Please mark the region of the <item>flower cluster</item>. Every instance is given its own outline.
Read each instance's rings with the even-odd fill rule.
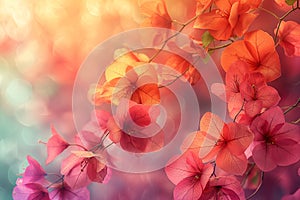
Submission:
[[[162,47],[153,54],[147,53],[133,52],[127,49],[119,49],[115,50],[116,58],[105,70],[105,75],[95,86],[91,87],[88,95],[94,108],[91,119],[75,137],[75,143],[68,142],[52,127],[52,135],[46,144],[48,157],[46,161],[47,165],[63,152],[68,155],[61,163],[60,173],[47,173],[36,160],[29,156],[27,158],[29,165],[19,179],[13,193],[14,199],[89,199],[88,185],[93,182],[100,183],[107,183],[111,175],[110,166],[115,158],[108,149],[116,146],[125,151],[136,154],[143,154],[160,150],[173,139],[179,119],[176,111],[166,117],[166,124],[175,127],[166,133],[161,122],[162,106],[174,106],[172,92],[165,87],[176,82],[179,78],[194,86],[201,81],[202,77],[195,67],[184,58],[169,52],[165,52],[163,48],[167,46],[189,57],[193,57],[198,48],[204,48],[210,55],[217,50],[224,48],[219,60],[220,68],[225,73],[225,84],[215,83],[208,89],[226,103],[229,116],[226,120],[211,112],[206,112],[199,120],[199,129],[187,136],[181,147],[181,154],[171,158],[164,169],[166,175],[174,185],[173,196],[175,200],[186,200],[229,199],[238,200],[249,199],[257,193],[263,181],[264,173],[269,172],[279,166],[289,166],[300,161],[300,131],[299,120],[290,124],[285,118],[285,114],[298,106],[300,99],[284,112],[279,105],[282,98],[272,83],[282,75],[282,68],[276,45],[282,46],[287,57],[300,56],[300,25],[294,21],[284,21],[288,15],[299,10],[299,1],[285,1],[290,9],[281,17],[262,7],[262,0],[249,1],[245,0],[197,0],[195,16],[183,24],[171,18],[164,0],[149,0],[140,2],[141,13],[145,15],[143,26],[148,26],[175,29],[180,26],[179,33],[186,28],[191,31],[189,36],[196,42],[182,47],[168,39],[164,40]],[[278,24],[274,31],[274,36],[260,29],[250,30],[252,23],[264,11],[278,19]],[[247,195],[247,190],[254,190],[254,194]],[[159,64],[167,65],[171,70],[167,70]],[[176,38],[172,34],[169,38]],[[196,93],[202,92],[195,89]],[[298,190],[294,195],[298,195]]]

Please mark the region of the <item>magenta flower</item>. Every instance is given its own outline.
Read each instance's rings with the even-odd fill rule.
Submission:
[[[22,182],[23,184],[32,183],[38,183],[42,184],[46,182],[45,176],[47,175],[46,173],[39,163],[35,159],[30,156],[27,156],[27,158],[29,165],[25,170],[24,174],[23,175]]]
[[[69,143],[66,142],[57,132],[53,126],[51,127],[52,137],[48,140],[47,145],[47,152],[48,156],[46,162],[46,164],[49,164],[51,162],[61,153],[67,148],[69,147]]]
[[[24,184],[24,182],[21,184],[17,185],[14,189],[12,194],[14,200],[50,200],[49,197],[48,190],[40,184],[38,183],[30,183]]]
[[[65,182],[57,185],[56,185],[50,193],[50,199],[53,200],[89,200],[90,198],[90,194],[89,190],[85,187],[77,189],[73,189],[66,184]]]
[[[240,85],[240,92],[242,96],[242,97],[246,102],[244,107],[246,114],[252,117],[256,116],[257,114],[261,113],[262,109],[265,108],[269,108],[273,106],[277,105],[281,98],[280,97],[276,89],[266,84],[265,77],[259,72],[252,72],[254,73],[249,73],[245,75],[244,80]]]
[[[205,187],[208,182],[210,177],[213,172],[213,168],[212,164],[208,163],[209,164],[203,164],[201,160],[195,152],[186,152],[185,154],[170,164],[166,166],[165,171],[169,179],[176,185],[173,194],[175,200],[184,200],[182,199],[191,200],[198,200],[202,193]]]
[[[234,176],[220,176],[222,177],[217,177],[211,178],[203,192],[202,196],[197,200],[245,200],[245,195],[240,183]]]
[[[300,160],[300,143],[299,145],[300,137],[300,127],[296,125],[290,124],[285,122],[284,116],[282,111],[279,107],[275,107],[266,111],[260,116],[256,117],[251,125],[251,130],[255,133],[254,142],[254,146],[252,154],[255,162],[259,168],[263,171],[269,171],[273,170],[277,166],[287,166],[295,163]]]

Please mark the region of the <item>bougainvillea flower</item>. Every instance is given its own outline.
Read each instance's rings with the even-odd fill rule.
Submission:
[[[120,143],[121,147],[125,150],[133,152],[142,152],[153,151],[159,149],[163,146],[164,140],[163,132],[160,129],[156,122],[157,114],[156,109],[151,109],[153,107],[136,103],[130,100],[122,99],[119,104],[116,111],[115,119],[111,118],[108,123],[109,137],[114,143]],[[155,135],[152,135],[154,131]]]
[[[140,4],[140,9],[142,14],[146,16],[146,17],[142,25],[145,26],[155,27],[168,28],[170,29],[172,26],[172,20],[168,13],[166,5],[164,0],[142,0]]]
[[[259,72],[263,74],[267,82],[277,79],[281,74],[280,62],[278,54],[275,49],[273,38],[267,33],[261,30],[256,31],[245,33],[244,40],[234,42],[230,46],[226,47],[222,54],[221,59],[221,64],[226,73],[234,62],[239,61],[243,61],[246,65],[247,71],[251,72],[252,71]]]
[[[213,37],[218,40],[226,40],[233,36],[238,36],[240,37],[245,34],[249,27],[256,17],[257,15],[251,12],[254,8],[252,3],[247,3],[250,1],[230,0],[218,0],[214,2],[218,8],[206,13],[204,13],[199,16],[195,22],[194,27],[195,28],[208,30]]]
[[[300,152],[300,143],[299,145],[300,137],[300,127],[296,125],[285,123],[284,115],[282,111],[279,107],[275,107],[266,111],[261,115],[255,118],[251,125],[251,129],[255,135],[254,140],[254,147],[252,152],[253,158],[258,167],[263,171],[269,171],[273,170],[277,166],[286,166],[290,165],[299,161],[300,157],[299,150]]]
[[[193,85],[197,83],[201,77],[201,76],[197,69],[187,61],[187,60],[180,56],[173,54],[171,56],[167,58],[164,64],[165,65],[172,68],[179,72],[179,76],[183,76],[191,85]],[[174,80],[174,76],[172,79]]]
[[[233,120],[234,118],[236,122],[247,125],[251,122],[252,118],[248,116],[245,112],[243,108],[244,104],[244,99],[241,94],[240,90],[240,86],[244,79],[247,72],[246,64],[245,63],[241,61],[236,61],[238,62],[233,63],[229,69],[226,74],[225,81],[225,85],[220,83],[214,83],[211,88],[212,92],[221,99],[227,102],[228,109],[229,115]]]
[[[202,196],[198,199],[201,200],[217,200],[221,199],[240,200],[246,200],[245,195],[241,185],[239,181],[233,176],[219,176],[221,177],[217,177],[211,178],[202,194]]]
[[[116,78],[124,77],[127,72],[133,68],[142,64],[144,64],[148,62],[149,58],[145,54],[133,52],[126,49],[117,49],[115,52],[115,59],[113,63],[106,68],[105,73],[105,81],[109,81]]]
[[[191,133],[184,139],[180,148],[182,152],[187,152],[185,151],[193,152],[197,154],[199,154],[200,149],[202,146],[203,142],[205,138],[206,133],[204,132],[199,131]]]
[[[78,134],[78,135],[80,139],[77,144],[82,144],[84,148],[84,150],[91,150],[91,149],[95,152],[99,152],[103,153],[105,152],[100,152],[105,148],[104,144],[107,137],[108,137],[107,124],[111,116],[112,115],[108,112],[103,110],[95,110],[92,115],[91,120],[87,122]]]
[[[139,67],[135,68],[129,67],[126,73],[123,77],[118,77],[106,82],[102,85],[98,85],[95,91],[94,98],[94,103],[99,104],[102,102],[111,102],[118,106],[120,99],[124,98],[129,99],[137,103],[148,104],[158,104],[160,101],[160,95],[158,86],[157,81],[158,83],[157,75],[155,70],[150,64],[149,66]]]
[[[27,156],[27,160],[29,164],[25,170],[22,180],[23,184],[32,183],[39,183],[43,184],[46,182],[45,177],[47,175],[45,171],[39,163],[35,159],[30,156]]]
[[[251,117],[253,117],[261,112],[263,108],[269,108],[273,106],[277,105],[281,98],[280,97],[276,89],[266,84],[264,76],[261,73],[257,72],[253,72],[255,73],[250,73],[245,75],[245,77],[243,81],[240,85],[240,92],[242,97],[245,101],[244,109],[247,115]]]
[[[104,130],[107,129],[107,123],[111,116],[112,115],[108,112],[103,110],[95,110],[94,114],[96,114],[91,116],[92,120],[94,120],[98,123],[99,127]],[[94,118],[95,116],[95,119]]]
[[[51,200],[84,200],[82,199],[89,200],[90,198],[90,194],[89,190],[85,187],[77,189],[74,189],[68,186],[69,185],[65,182],[63,182],[63,183],[55,185],[55,186],[51,188],[53,189],[49,194]]]
[[[213,172],[213,165],[209,163],[204,165],[201,160],[196,153],[188,151],[176,160],[172,162],[165,167],[165,171],[169,179],[176,185],[173,193],[174,199],[179,200],[184,200],[182,199],[191,200],[198,200],[202,193],[210,177]]]
[[[226,97],[226,101],[228,104],[228,111],[231,118],[235,118],[238,113],[240,114],[239,115],[239,117],[243,115],[243,113],[240,113],[239,113],[240,111],[243,105],[244,101],[244,100],[241,95],[240,90],[240,85],[243,80],[246,73],[246,67],[244,63],[239,61],[236,62],[232,64],[232,65],[226,74],[225,81],[226,82],[225,87]],[[240,122],[240,118],[236,120]]]
[[[238,174],[240,175],[244,173],[247,167],[247,159],[244,153],[247,148],[253,140],[253,135],[247,128],[247,127],[241,124],[233,123],[226,124],[216,115],[212,113],[205,113],[200,122],[200,130],[206,133],[205,138],[203,142],[203,145],[200,149],[199,155],[203,160],[205,162],[212,160],[216,157],[216,163],[218,167],[227,172],[233,174]]]
[[[162,68],[158,65],[157,73],[159,77],[160,85],[167,85],[174,82],[179,78],[184,81],[188,81],[192,85],[196,84],[200,80],[201,76],[197,69],[188,61],[193,60],[193,56],[195,52],[200,52],[204,50],[200,49],[199,50],[199,46],[193,43],[185,44],[184,46],[180,45],[173,41],[169,41],[167,45],[172,53],[168,52],[165,56],[167,58],[162,61]]]
[[[26,184],[22,184],[18,185],[14,188],[12,195],[14,200],[26,199],[27,200],[50,200],[49,196],[48,191],[45,187],[40,184],[36,183],[30,183]]]
[[[278,30],[279,45],[283,47],[286,56],[300,56],[300,39],[299,41],[300,33],[300,24],[294,21],[286,21],[288,22],[282,21],[280,25],[279,32]],[[276,31],[277,30],[273,31],[276,32]]]
[[[212,4],[213,0],[197,0],[197,5],[196,14],[200,14],[204,12],[202,11],[204,11]]]
[[[61,168],[61,172],[64,176],[64,180],[70,187],[75,189],[85,187],[91,182],[106,183],[111,176],[107,176],[109,168],[104,164],[103,157],[90,151],[73,151],[73,153],[62,162]]]
[[[48,141],[46,145],[47,145],[47,152],[48,156],[47,157],[46,164],[48,164],[52,161],[61,153],[67,148],[69,147],[69,143],[64,140],[57,132],[53,126],[51,128],[52,136]]]

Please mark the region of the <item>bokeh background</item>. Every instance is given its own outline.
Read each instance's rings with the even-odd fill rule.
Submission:
[[[50,137],[50,125],[53,124],[62,134],[67,139],[71,139],[76,133],[72,112],[72,90],[77,71],[89,52],[102,41],[115,34],[138,27],[143,19],[138,8],[138,0],[0,0],[0,200],[12,200],[11,193],[17,178],[27,165],[26,156],[31,155],[44,164],[46,157],[46,150],[44,145],[39,143],[40,140],[45,141]],[[158,193],[167,199],[172,197],[173,185],[167,180],[162,171],[158,171],[143,175],[115,172],[109,185],[104,186],[96,184],[90,186],[92,199],[156,199]],[[280,104],[283,108],[294,103],[300,95],[300,58],[289,58],[284,56],[282,48],[278,47],[282,64],[283,76],[271,84],[279,90],[279,93],[282,97]],[[268,199],[278,199],[285,194],[295,192],[300,185],[299,178],[296,174],[300,164],[298,163],[288,168],[278,168],[266,176],[262,191],[258,193],[259,199],[264,199],[266,194],[272,196]],[[195,14],[195,0],[166,0],[167,6],[172,18],[184,22]],[[250,29],[262,28],[272,34],[277,22],[267,13],[262,12]],[[264,6],[273,10],[280,15],[284,12],[281,8],[276,6],[272,0],[264,1]],[[287,120],[292,121],[299,118],[299,109],[296,109],[287,115]],[[217,51],[212,56],[218,66],[221,51]],[[288,17],[299,22],[300,16],[299,12]],[[46,167],[49,169],[55,168],[58,163]]]

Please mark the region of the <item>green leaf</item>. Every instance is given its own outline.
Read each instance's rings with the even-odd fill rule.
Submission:
[[[297,1],[295,0],[285,0],[286,4],[290,6],[291,6]]]
[[[203,33],[202,38],[202,43],[204,48],[208,47],[211,43],[211,41],[212,43],[214,39],[213,36],[208,32],[210,31],[207,31]]]

